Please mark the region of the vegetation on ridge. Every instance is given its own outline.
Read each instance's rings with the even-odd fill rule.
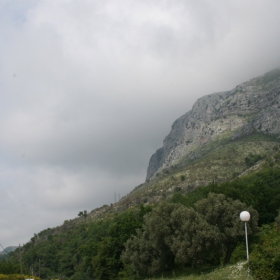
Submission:
[[[66,279],[115,279],[131,279],[164,274],[174,271],[188,271],[192,267],[192,271],[200,271],[205,267],[216,267],[225,262],[228,249],[231,250],[233,262],[246,259],[244,244],[243,226],[238,216],[240,211],[246,208],[245,203],[257,210],[261,221],[260,225],[271,224],[278,215],[280,192],[279,182],[280,178],[280,170],[276,161],[273,166],[220,185],[215,183],[186,194],[180,191],[175,192],[170,201],[159,205],[134,207],[127,210],[122,213],[115,213],[96,221],[81,219],[80,224],[69,221],[55,232],[51,230],[45,230],[35,235],[32,240],[23,246],[22,254],[23,266],[25,274],[31,267],[37,276],[39,272],[39,258],[41,279],[47,279],[51,276]],[[265,234],[259,237],[257,233],[257,237],[249,240],[252,252],[253,273],[258,277],[258,268],[265,268],[257,263],[266,263],[262,258],[268,258],[272,254],[278,255],[273,248],[265,254],[256,253],[267,243]],[[238,231],[231,229],[226,230],[227,226],[233,223],[223,219],[233,219],[233,213],[234,205],[241,205],[236,208],[233,226],[236,224]],[[228,208],[220,208],[223,203],[214,202],[207,204],[207,200],[222,197]],[[234,234],[238,237],[231,247],[227,249],[231,243],[226,237],[229,233]],[[273,266],[267,268],[272,274],[279,273],[277,260]],[[10,261],[18,262],[18,252],[13,252],[10,257]],[[197,250],[195,244],[201,240],[205,240],[200,245],[202,250]],[[212,205],[220,205],[216,208],[211,212]],[[136,268],[141,264],[140,259],[143,259],[142,268]],[[139,258],[136,264],[133,259]],[[271,231],[279,231],[272,227]],[[196,234],[200,239],[195,239]],[[188,240],[188,236],[194,236]],[[255,213],[253,209],[249,211]],[[180,247],[185,249],[180,251]]]
[[[225,182],[229,182],[247,173],[254,172],[277,163],[279,155],[278,151],[280,147],[279,140],[273,136],[261,134],[253,134],[232,140],[230,139],[221,139],[202,146],[199,151],[201,156],[192,160],[182,158],[180,162],[167,169],[162,170],[152,179],[145,183],[137,187],[116,206],[120,209],[126,208],[132,205],[143,203],[156,203],[161,200],[165,200],[169,198],[177,191],[181,193],[188,193],[201,186],[206,186],[214,182],[218,184]]]

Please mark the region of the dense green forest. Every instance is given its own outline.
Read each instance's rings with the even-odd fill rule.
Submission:
[[[29,242],[22,247],[22,257],[23,271],[26,275],[31,273],[44,279],[73,279],[77,280],[98,279],[144,279],[150,277],[162,276],[170,271],[189,269],[198,270],[204,267],[215,267],[232,262],[246,259],[244,240],[244,225],[239,218],[240,211],[246,210],[251,213],[251,219],[248,225],[248,229],[251,258],[250,265],[253,273],[257,279],[280,279],[279,230],[280,170],[276,165],[257,172],[219,185],[214,182],[208,186],[199,188],[187,194],[183,194],[179,191],[175,192],[171,199],[154,205],[132,207],[124,212],[112,214],[102,219],[91,221],[85,219],[80,223],[74,223],[67,221],[55,230],[47,229],[33,236]],[[0,274],[10,274],[19,272],[19,250],[9,254],[9,258],[0,262]]]

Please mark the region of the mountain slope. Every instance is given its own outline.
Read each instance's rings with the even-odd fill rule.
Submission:
[[[280,122],[278,121],[280,117],[280,70],[276,69],[260,77],[253,79],[238,86],[234,90],[208,95],[197,100],[193,106],[192,110],[188,112],[173,123],[171,131],[167,137],[163,140],[163,147],[157,150],[155,154],[151,156],[147,173],[146,181],[150,180],[158,172],[163,169],[169,168],[179,163],[182,157],[189,157],[189,159],[195,159],[202,156],[200,151],[203,150],[204,146],[212,142],[220,142],[226,140],[234,139],[255,133],[260,133],[279,137],[280,133]]]
[[[123,237],[127,238],[127,232],[133,232],[142,222],[146,211],[152,211],[154,204],[164,200],[177,202],[184,197],[190,201],[202,198],[201,194],[205,191],[210,192],[224,193],[228,196],[254,206],[260,214],[260,219],[263,224],[273,221],[278,213],[280,166],[279,112],[280,80],[280,70],[275,70],[259,78],[254,79],[237,87],[232,91],[213,94],[200,98],[194,105],[192,110],[174,122],[170,134],[165,138],[163,147],[152,156],[148,171],[149,175],[147,181],[137,187],[117,203],[100,207],[83,216],[64,221],[63,225],[52,229],[48,228],[33,236],[28,243],[23,246],[23,261],[26,267],[35,267],[35,271],[40,272],[46,276],[55,275],[64,275],[72,279],[92,279],[94,274],[98,275],[97,270],[105,273],[118,273],[121,268],[119,256],[123,249]],[[118,254],[111,252],[111,248],[119,248]],[[18,257],[16,253],[11,256],[18,262]],[[128,226],[131,221],[133,230]],[[134,219],[141,216],[140,221]],[[113,270],[119,265],[118,270]],[[114,257],[115,263],[111,262]]]

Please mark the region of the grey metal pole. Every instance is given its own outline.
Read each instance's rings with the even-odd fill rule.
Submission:
[[[247,224],[245,221],[245,231],[246,245],[247,259],[248,263],[249,261],[249,255],[248,244],[247,229]]]
[[[247,228],[247,223],[245,220],[245,231],[246,247],[247,259],[248,267],[247,274],[249,278],[250,276],[250,271],[249,260],[249,256],[248,243]]]

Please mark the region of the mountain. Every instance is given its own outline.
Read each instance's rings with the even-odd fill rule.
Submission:
[[[4,250],[0,252],[0,260],[2,260],[6,258],[7,258],[8,254],[11,252],[15,251],[18,247],[19,246],[8,246],[10,247],[6,247],[5,249],[3,248]]]
[[[4,250],[0,252],[0,255],[4,255],[14,251],[19,247],[17,246],[10,246],[4,249]]]
[[[145,220],[145,214],[153,210],[156,203],[163,201],[178,203],[190,206],[204,198],[211,192],[218,194],[225,194],[228,198],[236,200],[251,206],[258,211],[261,225],[273,222],[277,215],[279,221],[280,175],[280,70],[275,70],[242,84],[230,91],[211,94],[198,99],[191,110],[174,122],[168,136],[164,139],[163,146],[151,158],[147,172],[146,182],[134,188],[131,192],[116,203],[102,206],[87,213],[66,221],[59,227],[46,229],[35,235],[22,248],[22,258],[25,270],[31,268],[45,279],[53,278],[74,279],[115,279],[124,272],[120,256],[124,248],[124,243],[141,228]],[[171,215],[166,212],[156,218],[163,221]],[[154,232],[164,230],[169,231],[168,227],[154,226]],[[11,259],[18,264],[18,253],[11,253]],[[154,252],[152,248],[148,255]],[[270,265],[270,256],[267,261]],[[157,220],[153,220],[153,226]]]
[[[159,149],[152,155],[148,167],[146,181],[148,181],[152,178],[160,171],[171,167],[180,164],[183,158],[189,160],[198,159],[205,155],[202,149],[211,143],[218,142],[220,143],[226,140],[232,140],[257,133],[269,136],[275,136],[279,139],[280,131],[280,92],[280,69],[276,69],[262,76],[243,83],[232,90],[208,95],[197,100],[190,111],[178,119],[173,123],[171,131],[163,142],[163,147]]]
[[[121,211],[138,204],[148,205],[171,198],[175,192],[187,193],[199,187],[208,185],[214,182],[218,184],[231,181],[249,173],[258,171],[278,163],[277,154],[280,149],[280,69],[276,69],[259,77],[252,79],[237,86],[232,90],[203,96],[196,101],[191,110],[176,120],[172,125],[170,133],[165,137],[162,148],[158,149],[152,156],[148,164],[146,182],[136,187],[111,208],[105,207],[93,211],[92,215],[99,216],[112,211]]]

